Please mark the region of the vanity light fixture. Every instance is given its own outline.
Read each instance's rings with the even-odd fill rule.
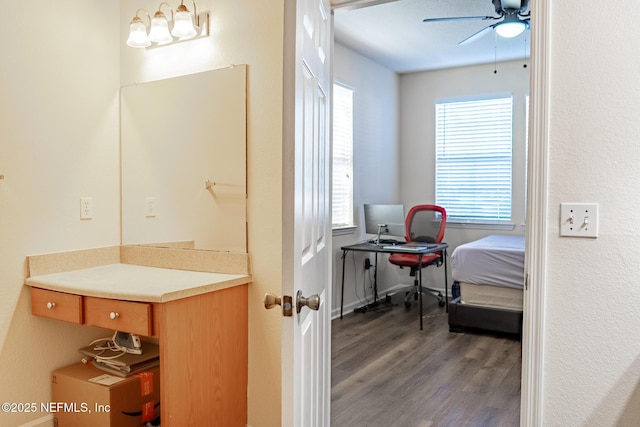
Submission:
[[[130,24],[130,31],[129,36],[127,41],[127,45],[131,47],[142,48],[150,46],[151,43],[147,34],[146,27],[142,20],[138,15],[141,12],[145,12],[150,21],[149,13],[142,9],[138,9],[135,15]]]
[[[160,2],[158,9],[151,18],[148,12],[143,9],[138,9],[130,25],[130,32],[127,42],[127,46],[141,48],[162,46],[174,43],[208,35],[208,27],[209,17],[208,13],[197,15],[195,1],[192,0],[193,4],[193,12],[190,12],[182,0],[176,11],[175,15],[170,5],[166,2]],[[147,27],[139,15],[142,11],[146,14],[149,21],[149,32],[147,35]],[[163,5],[169,8],[171,20],[167,19],[167,15],[161,10]]]
[[[171,34],[175,37],[181,39],[188,39],[196,36],[197,32],[194,26],[192,15],[182,1],[180,5],[177,8],[174,20],[174,26]],[[196,6],[194,1],[193,5],[194,9],[194,16],[197,16],[196,11]]]
[[[161,10],[162,6],[165,5],[168,7],[171,13],[172,21],[173,19],[173,11],[170,5],[165,2],[161,2],[151,21],[151,25],[149,33],[149,40],[156,43],[163,44],[173,41],[173,39],[169,31],[169,23],[165,15]]]

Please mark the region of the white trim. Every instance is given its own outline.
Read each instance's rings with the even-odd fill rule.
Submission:
[[[523,342],[520,425],[528,427],[542,426],[543,418],[543,371],[545,350],[544,345],[544,330],[545,322],[544,309],[546,278],[545,270],[546,262],[546,251],[548,196],[548,154],[550,70],[550,35],[550,8],[548,0],[532,1],[531,12],[531,66],[530,83],[531,87],[530,140],[528,151],[528,171],[526,249],[525,265],[526,279],[526,288],[524,296]]]
[[[332,229],[332,232],[333,236],[339,235],[354,234],[357,230],[357,226],[353,225],[351,226],[346,226],[336,227]]]
[[[371,296],[366,296],[350,303],[342,307],[343,316],[352,312],[358,307],[363,305],[368,304],[373,302],[373,295],[369,295]],[[378,301],[384,301],[387,295],[391,296],[397,292],[403,290],[412,288],[415,285],[411,284],[397,284],[389,288],[379,291]],[[331,317],[332,320],[340,318],[340,307],[332,308]],[[445,292],[444,287],[440,292]]]
[[[390,2],[396,1],[398,0],[331,0],[331,9],[333,10],[341,8],[344,8],[348,10],[361,8],[366,7],[373,6]]]

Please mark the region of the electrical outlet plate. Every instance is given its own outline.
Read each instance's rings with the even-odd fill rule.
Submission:
[[[153,197],[146,197],[145,200],[145,216],[148,218],[152,218],[156,216],[155,202],[155,198]]]
[[[561,203],[560,210],[560,236],[571,237],[581,237],[598,238],[598,203]]]
[[[92,219],[93,217],[93,202],[92,197],[81,197],[80,200],[80,218],[81,220],[85,220]]]

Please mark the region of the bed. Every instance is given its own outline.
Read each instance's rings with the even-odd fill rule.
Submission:
[[[468,329],[479,329],[520,335],[522,328],[522,312],[524,273],[524,236],[502,235],[495,234],[458,246],[451,255],[451,268],[454,286],[459,286],[459,294],[449,304],[449,328],[451,332],[461,332]]]

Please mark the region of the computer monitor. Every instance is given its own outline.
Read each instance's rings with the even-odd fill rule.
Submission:
[[[405,217],[403,204],[364,204],[365,233],[376,235],[379,241],[381,235],[385,235],[405,237]]]

